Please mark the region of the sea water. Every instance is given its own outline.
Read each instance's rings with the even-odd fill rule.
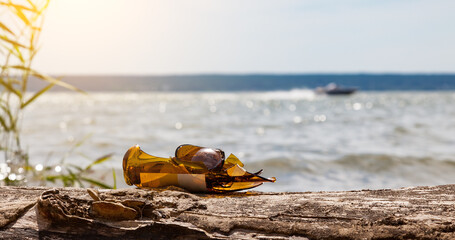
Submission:
[[[307,89],[294,89],[286,91],[238,92],[91,92],[87,95],[67,92],[53,92],[44,95],[23,114],[23,146],[29,151],[31,164],[59,165],[72,164],[84,166],[100,156],[111,153],[114,157],[97,168],[111,169],[115,168],[120,174],[122,157],[129,147],[138,144],[149,154],[164,157],[172,156],[177,146],[184,143],[223,149],[227,155],[233,153],[245,163],[245,168],[250,171],[264,169],[263,176],[277,178],[277,183],[267,183],[256,189],[264,191],[306,191],[392,188],[413,186],[455,183],[455,91],[399,92],[393,91],[371,92],[361,92],[348,96],[336,96],[318,95]],[[122,177],[118,175],[118,187],[126,187]]]

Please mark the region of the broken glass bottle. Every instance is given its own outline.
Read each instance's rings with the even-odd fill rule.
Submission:
[[[225,192],[236,191],[253,188],[258,186],[265,182],[276,182],[275,177],[267,178],[260,176],[262,170],[255,173],[250,173],[243,168],[243,164],[237,157],[232,154],[226,159],[223,150],[196,146],[187,144],[178,147],[175,152],[175,157],[163,158],[150,155],[141,150],[138,145],[131,147],[125,154],[123,160],[123,169],[125,181],[129,185],[135,185],[139,187],[153,188],[171,186],[178,186],[193,192]]]

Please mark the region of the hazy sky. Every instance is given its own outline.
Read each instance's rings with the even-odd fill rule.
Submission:
[[[455,0],[342,0],[159,0],[53,0],[48,10],[41,40],[42,48],[35,62],[35,69],[54,74],[168,74],[203,73],[323,73],[338,72],[455,72]]]

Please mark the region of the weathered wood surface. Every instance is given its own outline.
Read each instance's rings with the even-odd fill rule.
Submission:
[[[83,222],[75,223],[62,223],[51,228],[43,228],[43,220],[37,216],[36,205],[37,199],[47,188],[19,187],[0,187],[0,239],[82,239],[110,239],[115,238],[146,239],[167,239],[171,237],[175,239],[230,239],[359,239],[455,239],[455,184],[442,186],[407,188],[395,190],[372,190],[333,192],[275,193],[250,192],[219,195],[195,194],[179,191],[151,191],[135,189],[99,190],[104,198],[117,200],[134,199],[144,200],[153,212],[154,219],[146,218],[131,221],[115,222],[96,220],[90,220],[90,226]],[[85,189],[65,188],[59,189],[61,195],[88,203],[93,201]]]

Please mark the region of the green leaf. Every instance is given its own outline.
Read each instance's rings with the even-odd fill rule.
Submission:
[[[113,154],[111,153],[112,154],[108,154],[101,157],[92,162],[92,163],[85,168],[85,170],[88,170],[95,165],[99,164],[105,161],[110,159],[111,158]]]
[[[23,109],[27,106],[37,98],[46,92],[50,89],[56,84],[53,83],[51,83],[36,93],[29,99],[26,102],[21,104],[21,109]]]
[[[84,177],[81,177],[80,179],[93,185],[98,186],[102,188],[108,189],[112,189],[112,186],[110,186],[104,183],[97,181],[96,180]]]

